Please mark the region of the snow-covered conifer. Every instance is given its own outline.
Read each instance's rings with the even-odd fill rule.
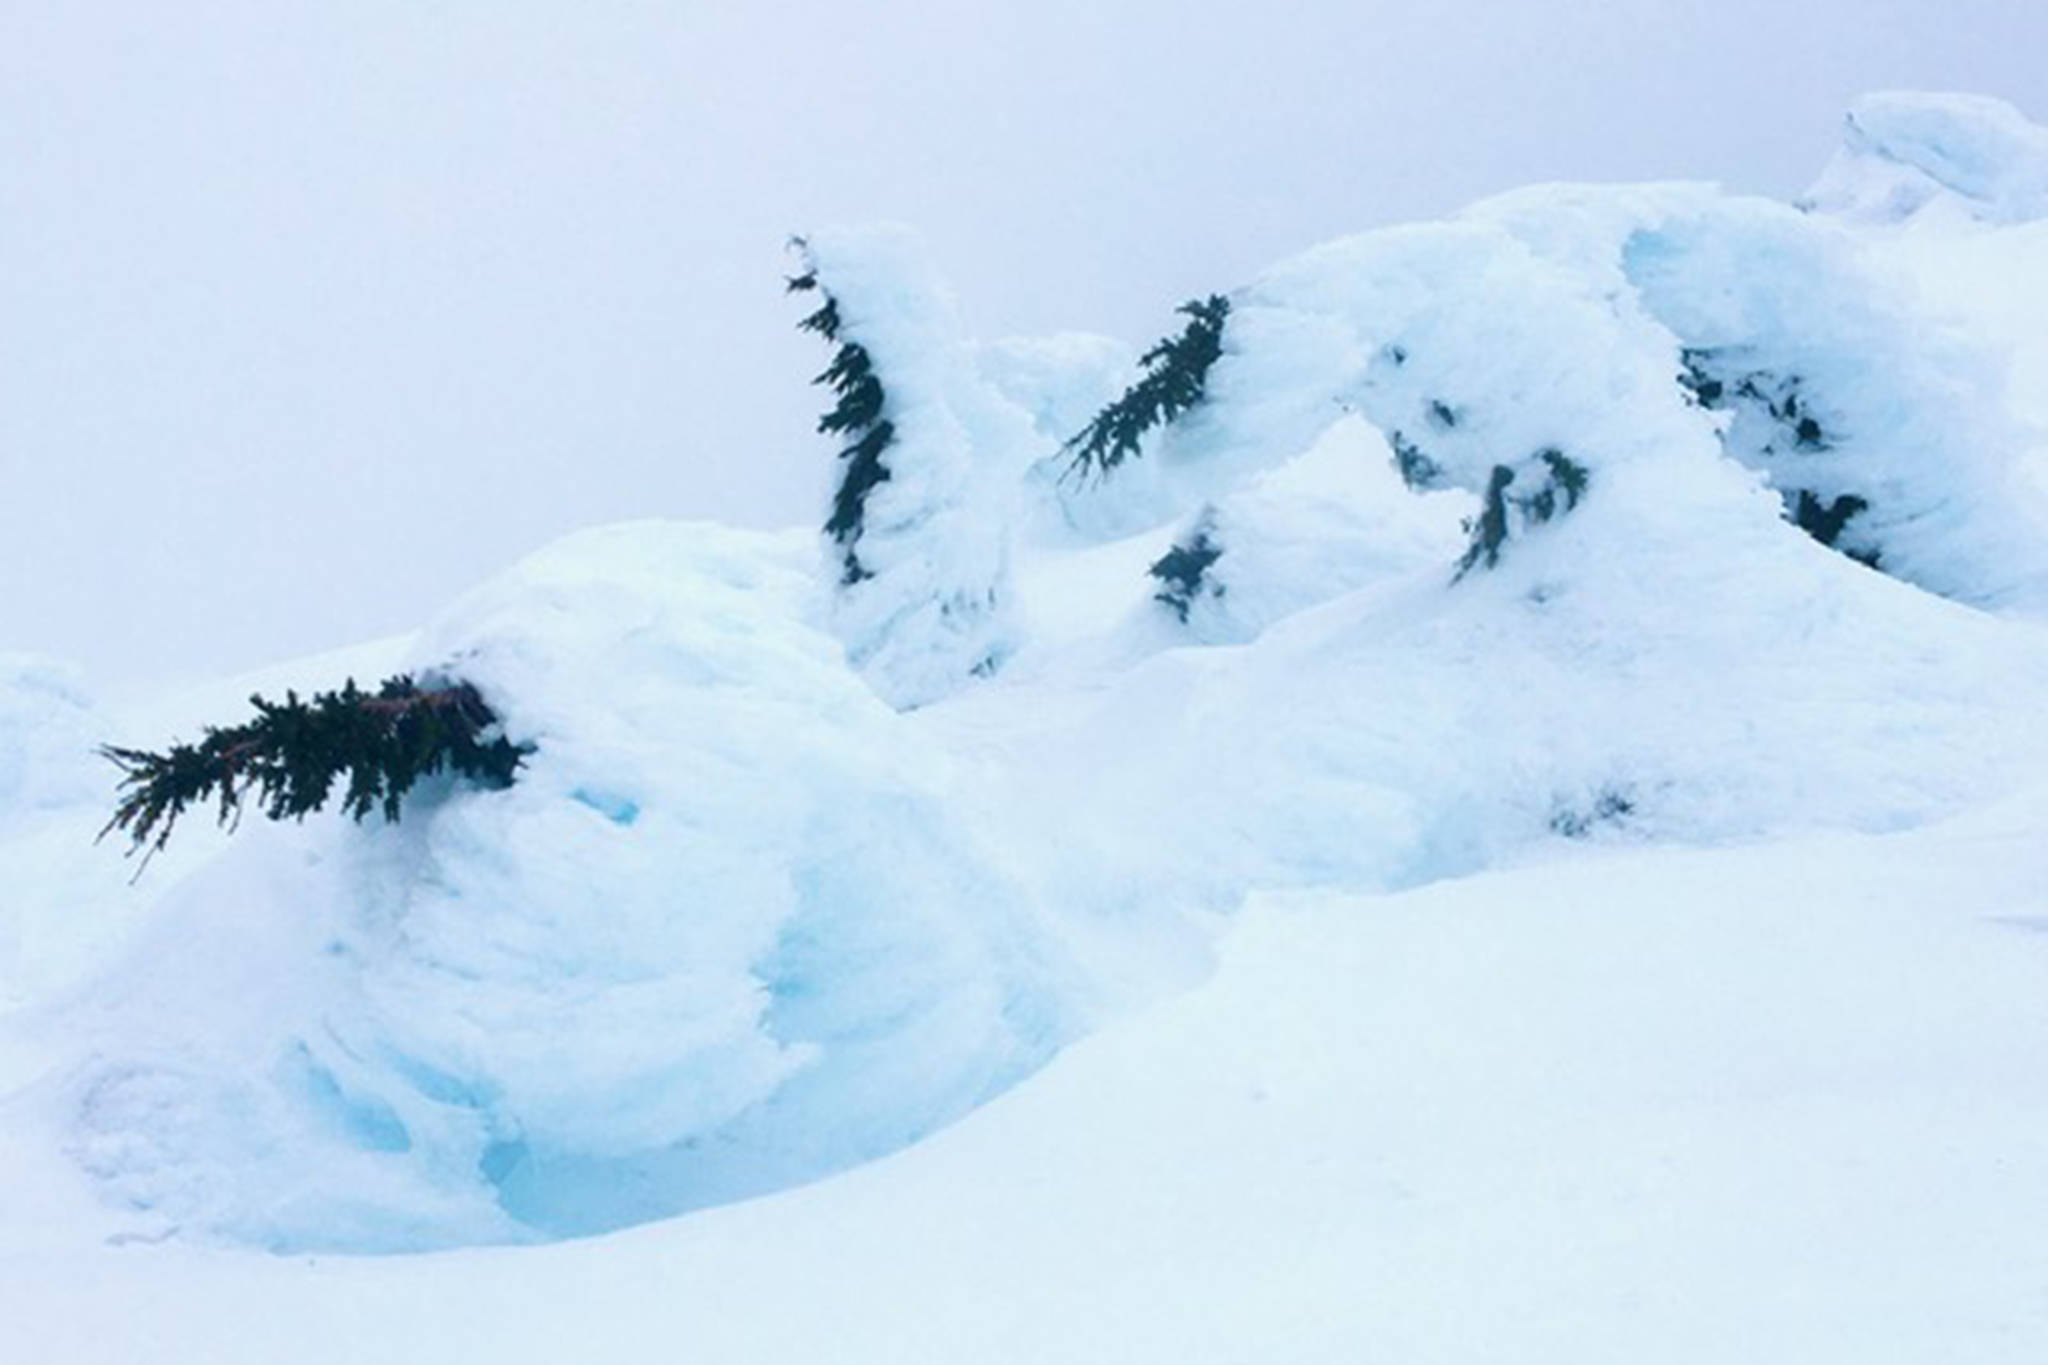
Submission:
[[[1354,415],[1337,422],[1307,450],[1208,503],[1183,523],[1167,553],[1150,565],[1154,599],[1173,618],[1177,635],[1212,644],[1245,644],[1285,617],[1369,584],[1442,567],[1460,552],[1459,514],[1468,502],[1459,494],[1431,493],[1418,497],[1401,485],[1380,434]]]
[[[499,732],[498,718],[473,685],[459,682],[421,688],[409,674],[387,679],[374,694],[359,690],[351,678],[340,690],[317,693],[304,701],[290,691],[281,703],[251,696],[257,718],[232,727],[209,727],[198,744],[176,744],[162,753],[105,745],[100,752],[124,771],[122,798],[102,834],[118,829],[130,835],[133,849],[153,854],[163,848],[186,807],[215,800],[222,824],[238,821],[245,793],[254,788],[269,819],[299,818],[324,807],[339,776],[348,777],[341,808],[358,821],[374,809],[396,822],[406,796],[421,779],[445,770],[490,788],[509,786],[531,746],[516,745]]]
[[[1414,492],[1457,490],[1474,500],[1464,546],[1446,567],[1455,578],[1495,567],[1511,555],[1513,543],[1601,498],[1607,470],[1701,441],[1699,422],[1670,397],[1655,338],[1638,335],[1597,283],[1553,264],[1495,225],[1462,222],[1382,231],[1334,242],[1274,268],[1239,295],[1232,380],[1247,390],[1218,395],[1210,420],[1219,445],[1278,454],[1355,413],[1377,428],[1386,443],[1380,454]],[[1644,396],[1637,421],[1619,421],[1620,399]]]
[[[1718,416],[1724,453],[1764,476],[1778,493],[1786,519],[1844,554],[1928,590],[1985,607],[2048,600],[2048,561],[2026,503],[2031,493],[2017,471],[2031,440],[2008,416],[1994,362],[1946,333],[1864,266],[1856,244],[1838,225],[1760,200],[1702,198],[1673,204],[1627,239],[1621,263],[1646,312],[1678,338],[1681,348],[1674,385],[1690,402]]]
[[[1226,592],[1224,585],[1213,578],[1210,572],[1225,550],[1217,538],[1214,507],[1204,507],[1189,530],[1175,541],[1166,554],[1150,565],[1148,572],[1160,585],[1153,599],[1169,609],[1181,624],[1189,623],[1191,607],[1204,598],[1221,598]]]
[[[1205,299],[1187,301],[1176,310],[1191,319],[1179,336],[1163,338],[1139,358],[1144,374],[1064,444],[1074,471],[1103,475],[1140,452],[1142,437],[1150,430],[1165,425],[1203,400],[1209,371],[1222,352],[1222,336],[1232,303],[1225,295],[1211,295]]]
[[[796,241],[804,267],[790,287],[819,294],[824,302],[800,324],[837,345],[832,362],[817,378],[836,399],[819,423],[820,431],[845,442],[824,529],[835,561],[831,619],[851,662],[889,703],[903,709],[928,703],[998,669],[1017,644],[1009,581],[1009,507],[1033,443],[1030,418],[980,380],[973,353],[960,332],[950,294],[926,268],[914,237],[899,228],[814,234]]]

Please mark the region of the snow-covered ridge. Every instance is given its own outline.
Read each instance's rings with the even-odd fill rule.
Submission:
[[[1998,355],[1933,320],[1840,220],[1693,185],[1531,188],[1455,217],[1322,244],[1236,289],[1204,399],[1105,478],[1066,478],[1058,438],[1129,379],[1127,352],[1082,337],[975,345],[902,232],[819,234],[813,259],[889,393],[900,463],[870,491],[858,579],[841,573],[844,544],[657,521],[589,531],[543,550],[455,604],[410,644],[410,664],[474,682],[533,758],[509,791],[431,790],[393,827],[319,821],[205,843],[128,892],[98,864],[36,853],[23,925],[106,905],[143,926],[122,955],[71,993],[18,987],[16,1027],[50,1059],[7,1103],[6,1122],[53,1136],[139,1236],[226,1237],[276,1249],[384,1251],[598,1232],[813,1179],[917,1140],[1019,1081],[1100,1020],[1201,977],[1222,915],[1262,892],[1377,894],[1612,844],[1719,845],[1809,832],[1910,830],[2026,788],[2048,759],[2047,527],[2031,472],[2042,441],[2009,406]],[[11,760],[38,797],[1,783],[0,830],[32,798],[37,839],[87,839],[102,817],[69,748]],[[16,684],[30,732],[72,704]]]

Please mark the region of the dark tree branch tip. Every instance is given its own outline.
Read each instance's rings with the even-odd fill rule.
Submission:
[[[1221,353],[1221,337],[1232,304],[1225,295],[1212,295],[1204,300],[1190,300],[1176,310],[1192,319],[1179,337],[1163,338],[1139,358],[1147,372],[1062,447],[1073,456],[1066,473],[1103,475],[1140,451],[1140,439],[1148,430],[1171,421],[1203,400],[1209,370]]]
[[[531,745],[516,745],[496,731],[499,719],[471,683],[421,689],[408,674],[387,679],[374,694],[365,693],[349,678],[341,689],[301,698],[289,690],[281,703],[251,696],[256,719],[234,727],[207,727],[198,744],[174,744],[164,753],[107,745],[98,752],[122,770],[119,802],[99,838],[120,829],[131,837],[130,853],[144,852],[143,866],[166,845],[177,820],[192,805],[216,804],[218,822],[231,828],[239,822],[245,795],[253,788],[266,817],[299,819],[325,806],[341,774],[349,778],[341,809],[359,822],[374,808],[396,822],[405,797],[421,778],[447,771],[492,789],[509,786]]]

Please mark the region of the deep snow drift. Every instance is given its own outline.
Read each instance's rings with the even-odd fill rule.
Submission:
[[[878,1173],[706,1219],[740,1240],[842,1214],[847,1199],[963,1199],[947,1161],[990,1162],[996,1223],[1027,1216],[1033,1150],[1087,1157],[1086,1127],[1103,1117],[1110,1161],[1142,1162],[1144,1126],[1188,1178],[1248,1179],[1261,1146],[1181,1152],[1213,1118],[1202,1070],[1246,1047],[1289,1099],[1274,1151],[1335,1130],[1360,1164],[1266,1206],[1216,1197],[1219,1239],[1269,1217],[1304,1277],[1248,1314],[1292,1312],[1362,1263],[1385,1293],[1422,1292],[1432,1265],[1471,1288],[1478,1248],[1507,1242],[1508,1297],[1539,1316],[1546,1228],[1600,1242],[1586,1274],[1627,1272],[1631,1207],[1675,1220],[1652,1242],[1683,1277],[1752,1253],[1731,1231],[1684,1235],[1715,1199],[1762,1215],[1797,1187],[1825,1212],[1854,1182],[1818,1171],[1829,1141],[1868,1142],[1870,1180],[1940,1179],[1939,1098],[1955,1091],[1956,1144],[1986,1161],[2048,1109],[2019,1062],[2048,1042],[2025,877],[2007,876],[2048,752],[2048,556],[2038,412],[2022,390],[2048,329],[1992,307],[1957,253],[2004,252],[2019,291],[2048,296],[2048,243],[2025,218],[2041,133],[1999,105],[1896,95],[1863,103],[1808,212],[1688,185],[1529,188],[1437,222],[1323,244],[1237,288],[1204,398],[1114,470],[1078,478],[1059,443],[1138,374],[1131,350],[1084,336],[974,344],[900,232],[816,234],[810,257],[875,367],[897,429],[856,539],[646,522],[572,536],[479,588],[414,637],[250,683],[275,689],[404,666],[473,681],[533,756],[512,789],[426,791],[395,827],[323,819],[223,836],[194,816],[145,876],[91,841],[107,805],[91,747],[234,718],[235,685],[207,698],[103,712],[54,664],[0,660],[0,1074],[8,1148],[49,1177],[52,1227],[8,1235],[29,1248],[87,1224],[116,1237],[391,1252],[599,1232],[817,1179],[931,1135],[1107,1026],[1043,1080]],[[1984,903],[1929,919],[1930,880],[1866,927],[1870,859],[1900,874],[1919,857]],[[2038,1170],[1976,1177],[1948,1223],[1959,1245],[2006,1206],[2042,1212]],[[1501,1109],[1551,1135],[1535,1167],[1482,1139]],[[1761,1143],[1782,1124],[1799,1154],[1751,1182],[1722,1139]],[[1852,1024],[1920,956],[1942,969],[1905,987],[1904,1022]],[[1997,807],[1996,868],[1973,869],[1971,813]],[[1118,1017],[1204,981],[1221,951],[1224,975],[1139,1025]],[[1149,1255],[1207,1242],[1169,1217]],[[1156,1085],[1118,1100],[1114,1075],[1158,1066]],[[2009,1256],[2039,1252],[2016,1221],[1995,1241]],[[1843,1240],[1826,1294],[1854,1299]],[[1825,1020],[1809,1030],[1795,1008],[1810,980]],[[1913,194],[1863,192],[1911,164]],[[1051,1198],[1111,1198],[1055,1178]]]

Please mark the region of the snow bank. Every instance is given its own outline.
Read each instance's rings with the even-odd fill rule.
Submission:
[[[763,1365],[1114,1360],[1131,1364],[1563,1361],[2036,1365],[2048,1348],[2039,1269],[2048,1259],[2048,1072],[2048,877],[2039,794],[2031,802],[1951,826],[1884,838],[1823,836],[1711,851],[1643,850],[1444,883],[1400,897],[1266,896],[1248,910],[1207,982],[1073,1048],[1029,1082],[925,1143],[827,1182],[599,1240],[398,1260],[200,1256],[183,1247],[0,1246],[0,1319],[19,1358],[77,1365],[345,1365],[381,1359],[551,1365],[583,1355],[630,1361],[652,1353]]]
[[[41,816],[81,802],[99,800],[107,788],[93,752],[104,736],[96,732],[96,712],[76,670],[55,660],[22,654],[0,654],[0,837]]]
[[[1937,203],[1982,222],[2013,223],[2048,216],[2048,133],[2002,100],[1976,95],[1886,91],[1857,99],[1845,118],[1842,145],[1817,182],[1801,199],[1802,206],[1862,223],[1899,223]]]
[[[808,542],[650,524],[588,533],[539,554],[455,607],[418,648],[480,686],[515,737],[538,746],[513,789],[430,796],[394,828],[327,823],[259,832],[170,899],[113,1016],[94,1025],[100,1054],[68,1083],[80,1160],[108,1189],[161,1224],[288,1247],[381,1250],[595,1231],[814,1177],[913,1140],[1031,1070],[1065,1037],[1045,942],[1022,932],[1026,907],[947,809],[948,764],[841,664],[838,643],[801,620],[812,591]]]
[[[0,1010],[34,1001],[103,960],[112,931],[94,932],[94,927],[124,919],[109,906],[125,875],[95,856],[91,841],[108,816],[115,784],[114,770],[94,753],[97,746],[112,738],[106,718],[88,696],[75,668],[38,655],[0,654]],[[8,1069],[0,1046],[0,1093],[4,1093]]]

